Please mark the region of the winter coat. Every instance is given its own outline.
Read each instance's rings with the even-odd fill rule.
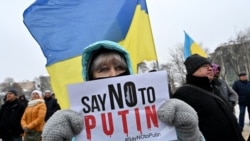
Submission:
[[[36,100],[31,100],[26,108],[21,120],[21,124],[23,128],[28,128],[29,130],[42,131],[45,123],[46,107],[46,106],[43,99],[34,99]]]
[[[24,105],[25,109],[26,107],[27,106],[29,101],[25,98],[25,95],[21,95],[19,98],[19,102]]]
[[[181,99],[182,100],[189,104],[190,106],[194,108],[198,115],[199,121],[199,127],[204,136],[206,140],[207,141],[242,141],[244,140],[241,134],[236,118],[226,102],[222,102],[214,97],[204,93],[196,89],[185,86],[182,86],[177,90],[173,96],[175,98]],[[206,77],[196,77],[191,75],[187,75],[186,80],[187,80],[187,84],[191,84],[199,87],[205,90],[221,96],[219,93],[219,90],[213,88],[208,78]]]
[[[24,132],[22,128],[20,123],[22,115],[23,115],[25,108],[22,104],[19,103],[18,99],[15,100],[11,102],[7,101],[6,103],[2,105],[0,115],[0,138],[3,137],[7,138],[8,137],[12,137],[12,136],[16,137],[20,136]]]
[[[239,105],[246,105],[250,104],[250,82],[246,80],[247,81],[236,80],[238,81],[235,81],[232,87],[234,91],[238,94],[239,98]]]
[[[56,99],[55,99],[51,97],[47,98],[46,97],[44,98],[45,102],[47,111],[45,119],[46,122],[57,110],[60,110],[60,107]]]
[[[232,110],[233,111],[234,111],[234,107],[238,101],[238,96],[236,92],[231,88],[228,85],[225,81],[219,78],[215,78],[213,81],[213,85],[220,91],[222,97],[227,101],[230,106]]]

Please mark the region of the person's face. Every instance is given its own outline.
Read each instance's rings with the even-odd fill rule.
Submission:
[[[50,92],[46,92],[45,94],[45,98],[46,96],[47,98],[51,97],[51,93]]]
[[[32,94],[31,98],[32,100],[36,99],[40,99],[40,98],[39,94],[35,92],[35,93]]]
[[[6,101],[13,101],[17,98],[16,95],[11,92],[8,92],[6,95]]]
[[[220,70],[218,69],[216,69],[214,76],[215,77],[219,77],[220,75]]]
[[[247,75],[243,75],[245,76],[240,76],[239,79],[243,81],[247,80]]]
[[[117,76],[125,72],[126,70],[125,68],[119,65],[114,64],[112,63],[108,63],[106,64],[102,64],[98,69],[93,71],[93,78],[101,78],[112,77]]]
[[[201,77],[207,77],[210,79],[208,80],[212,80],[214,77],[214,75],[212,70],[212,66],[209,64],[205,64],[201,66],[193,73],[194,76]]]

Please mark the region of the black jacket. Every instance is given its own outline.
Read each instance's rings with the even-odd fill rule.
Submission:
[[[47,98],[46,97],[44,98],[47,110],[45,120],[46,122],[56,111],[61,109],[59,104],[58,103],[56,99],[52,98],[53,97]]]
[[[175,98],[181,99],[187,103],[195,109],[198,115],[199,119],[199,127],[204,136],[206,140],[207,141],[244,141],[244,138],[242,137],[240,129],[235,116],[226,102],[222,102],[212,96],[193,88],[183,86],[178,89],[173,96]],[[219,96],[220,96],[219,91],[212,87],[207,77],[197,77],[189,75],[187,75],[186,80],[187,80],[187,84],[191,84],[199,87],[203,89]]]
[[[10,102],[6,102],[6,103],[2,105],[0,113],[0,136],[1,138],[6,137],[10,137],[14,136],[15,137],[19,136],[24,133],[24,132],[21,126],[21,119],[24,112],[25,108],[18,100],[17,98],[15,101]]]
[[[234,91],[238,94],[239,98],[239,105],[248,105],[250,102],[250,82],[248,81],[244,81],[239,80],[235,81],[232,87]]]

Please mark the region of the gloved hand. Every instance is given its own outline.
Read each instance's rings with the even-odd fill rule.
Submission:
[[[178,99],[174,99],[174,98],[168,100],[161,105],[157,112],[159,120],[171,126],[175,126],[177,135],[178,141],[203,141],[205,140],[203,136],[198,127],[198,117],[196,111],[190,106],[186,103]]]
[[[46,123],[43,129],[42,136],[42,140],[45,141],[71,141],[72,138],[77,135],[82,131],[84,126],[83,117],[78,113],[72,110],[59,110],[53,114]]]

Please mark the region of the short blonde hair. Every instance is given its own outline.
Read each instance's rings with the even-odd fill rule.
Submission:
[[[89,68],[89,72],[90,80],[93,79],[93,73],[94,71],[99,69],[103,64],[106,64],[111,63],[115,65],[121,66],[125,69],[123,70],[128,70],[128,67],[126,63],[125,59],[119,52],[112,50],[103,50],[99,53],[94,55],[92,59],[93,59],[91,63]]]

